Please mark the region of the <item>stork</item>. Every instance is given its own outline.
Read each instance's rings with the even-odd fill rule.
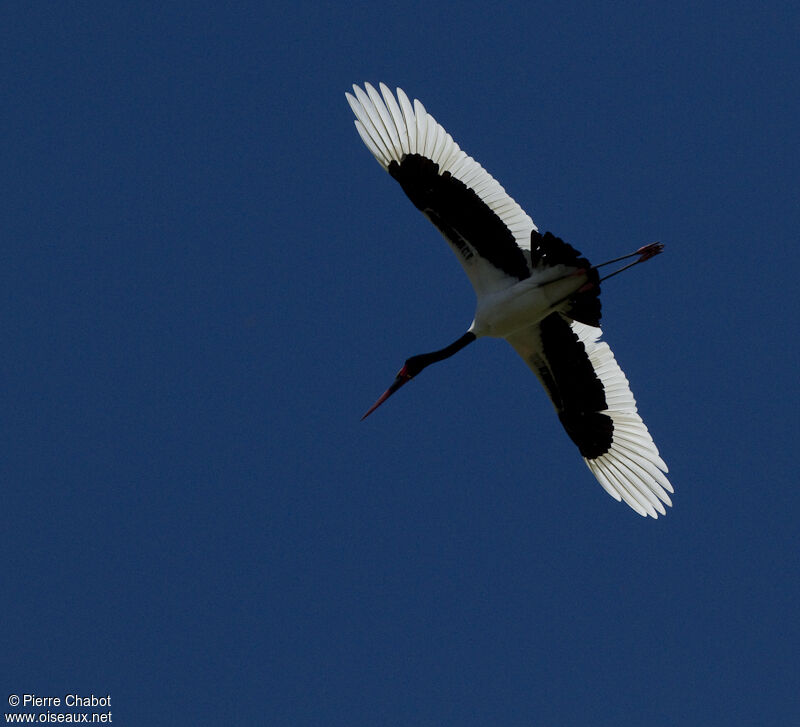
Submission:
[[[609,495],[623,501],[642,516],[664,515],[673,489],[665,474],[668,470],[638,412],[628,381],[606,342],[600,341],[600,282],[657,254],[663,249],[659,243],[648,244],[633,253],[593,266],[567,243],[548,232],[542,235],[532,220],[483,167],[467,155],[417,99],[412,103],[399,87],[395,97],[384,83],[379,84],[380,94],[369,82],[346,93],[360,138],[383,168],[398,182],[412,202],[441,232],[466,272],[478,298],[474,320],[466,332],[447,347],[407,359],[391,385],[361,419],[365,418],[430,364],[446,359],[483,336],[505,338],[534,372],[549,395],[562,424],[594,476]],[[601,277],[598,268],[629,258],[637,258],[612,274]]]

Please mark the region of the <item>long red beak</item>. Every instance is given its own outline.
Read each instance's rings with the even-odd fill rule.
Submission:
[[[391,386],[387,389],[361,418],[362,421],[378,408],[382,404],[394,393],[402,387],[406,383],[411,380],[412,377],[408,375],[405,365],[400,371]]]

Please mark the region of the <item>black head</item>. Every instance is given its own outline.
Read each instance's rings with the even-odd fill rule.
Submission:
[[[368,416],[401,387],[416,376],[429,365],[447,358],[451,356],[477,338],[470,330],[453,343],[441,350],[413,356],[406,360],[392,384],[363,416],[362,420]]]

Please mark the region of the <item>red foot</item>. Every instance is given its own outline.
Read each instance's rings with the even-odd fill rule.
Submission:
[[[641,255],[637,262],[641,263],[659,254],[663,251],[664,247],[660,242],[655,242],[644,246],[637,250],[635,254]]]

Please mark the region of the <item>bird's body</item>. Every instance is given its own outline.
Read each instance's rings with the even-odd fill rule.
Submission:
[[[569,245],[550,233],[540,234],[530,217],[476,161],[465,154],[416,99],[412,105],[400,88],[396,97],[381,83],[379,92],[367,83],[364,90],[354,85],[354,95],[347,94],[360,136],[380,164],[397,180],[413,203],[437,227],[457,256],[477,293],[476,315],[467,332],[444,349],[408,359],[393,383],[365,416],[429,364],[445,359],[478,338],[486,336],[505,338],[535,373],[547,391],[563,425],[602,486],[614,499],[623,500],[642,515],[664,514],[672,488],[664,473],[668,471],[639,415],[626,378],[606,343],[600,341],[600,279],[598,270]],[[632,266],[660,252],[660,245],[653,244],[625,257],[639,256]]]
[[[517,282],[509,288],[486,294],[478,300],[474,320],[469,329],[478,337],[487,336],[505,338],[533,324],[537,323],[550,314],[564,307],[566,301],[588,282],[588,275],[579,270],[573,275],[557,268],[546,269],[546,273]]]

